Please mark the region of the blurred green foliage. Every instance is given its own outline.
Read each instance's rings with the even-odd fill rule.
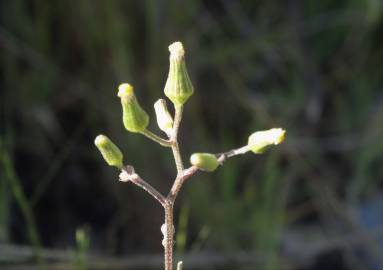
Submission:
[[[0,2],[0,136],[8,155],[13,159],[8,170],[17,172],[31,208],[44,246],[63,247],[70,245],[77,227],[89,224],[90,249],[112,254],[157,252],[161,250],[159,229],[162,222],[161,210],[147,196],[132,186],[117,182],[117,172],[104,165],[93,144],[93,139],[102,129],[124,150],[127,162],[135,166],[140,175],[164,192],[170,187],[174,172],[171,154],[141,136],[126,133],[121,122],[121,111],[116,88],[122,82],[132,83],[142,104],[151,115],[151,129],[156,130],[152,105],[162,94],[168,67],[167,45],[176,40],[182,40],[187,50],[187,64],[195,89],[195,94],[186,105],[180,136],[184,161],[192,151],[220,152],[246,143],[247,136],[254,130],[280,126],[287,130],[287,141],[282,147],[259,156],[249,155],[231,160],[215,174],[200,174],[186,185],[178,202],[180,215],[177,249],[183,253],[191,250],[252,251],[262,258],[259,263],[265,269],[275,269],[283,264],[283,233],[297,225],[318,224],[332,236],[344,231],[354,233],[363,230],[342,213],[382,191],[383,167],[383,100],[382,81],[383,75],[382,2],[378,0],[306,1],[229,1],[163,1],[83,0],[71,1],[14,0]],[[29,238],[23,233],[30,224],[15,203],[16,196],[7,182],[3,164],[0,170],[0,240],[27,244]],[[373,245],[374,239],[370,239],[365,246]],[[359,259],[349,254],[354,262]]]

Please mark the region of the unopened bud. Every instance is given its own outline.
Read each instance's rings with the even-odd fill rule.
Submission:
[[[119,148],[107,137],[104,135],[98,135],[95,140],[95,144],[101,153],[104,159],[107,163],[108,165],[117,167],[118,168],[122,168],[123,164],[123,155]]]
[[[263,131],[259,131],[255,132],[249,136],[248,142],[248,146],[252,152],[257,153],[263,153],[269,145],[277,145],[281,143],[285,139],[285,135],[286,131],[284,129],[280,128],[274,128],[272,129]]]
[[[170,56],[170,64],[168,77],[166,82],[164,91],[166,96],[172,101],[175,106],[182,106],[193,93],[194,89],[188,74],[185,62],[185,52],[183,46],[181,42],[175,42],[169,46]]]
[[[218,166],[219,164],[217,158],[214,154],[206,153],[195,153],[191,155],[190,159],[190,163],[195,166],[201,170],[211,172],[215,170]]]
[[[167,134],[171,134],[173,125],[173,119],[169,112],[167,108],[166,101],[163,99],[159,99],[154,105],[157,121],[159,128]]]
[[[137,100],[134,94],[133,88],[129,83],[124,83],[119,86],[117,95],[121,98],[121,102],[123,111],[123,122],[126,129],[131,132],[141,132],[145,130],[149,122],[149,117],[147,113],[142,109]]]

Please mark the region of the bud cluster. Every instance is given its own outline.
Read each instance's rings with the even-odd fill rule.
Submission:
[[[181,42],[175,42],[169,46],[170,55],[169,60],[169,72],[164,89],[164,93],[172,102],[174,107],[178,108],[182,106],[193,93],[194,89],[187,71],[185,61],[185,51]],[[152,139],[156,140],[157,136],[147,131],[149,123],[149,117],[145,110],[141,107],[135,94],[133,86],[128,83],[123,83],[119,85],[117,95],[120,99],[122,108],[122,120],[126,130],[133,133],[141,133],[147,135]],[[101,135],[96,138],[96,145],[107,163],[111,166],[122,167],[122,153],[105,135]],[[168,110],[164,99],[159,99],[154,105],[158,127],[171,138],[173,131],[173,118]],[[161,145],[165,141],[159,138]]]
[[[183,106],[188,99],[193,95],[194,89],[188,74],[185,61],[185,51],[181,42],[174,42],[169,47],[170,54],[168,76],[164,88],[164,94],[173,104],[175,114],[174,118],[168,110],[165,99],[160,99],[153,104],[159,129],[166,133],[168,139],[164,139],[147,130],[149,123],[149,116],[141,106],[135,94],[133,86],[128,83],[119,84],[117,95],[120,99],[122,108],[122,121],[125,128],[129,132],[142,134],[165,147],[171,147],[177,168],[177,176],[167,198],[136,174],[132,166],[123,164],[123,155],[119,148],[105,135],[98,135],[94,142],[107,164],[116,167],[121,170],[120,181],[125,182],[129,181],[140,187],[154,197],[164,207],[166,222],[161,226],[161,231],[164,237],[162,243],[165,250],[165,270],[173,270],[172,256],[174,239],[173,212],[173,206],[178,193],[184,181],[197,171],[213,172],[228,158],[251,151],[257,154],[262,153],[272,145],[280,144],[284,140],[286,131],[281,128],[275,128],[268,130],[254,132],[249,137],[246,145],[221,154],[203,153],[195,153],[190,156],[191,168],[184,169],[177,138],[178,130],[182,116]],[[179,262],[177,270],[182,270],[182,262]]]
[[[174,42],[169,47],[170,56],[169,59],[169,73],[164,88],[164,93],[172,102],[176,109],[183,106],[193,93],[194,89],[188,74],[185,61],[185,51],[181,42]],[[149,116],[140,105],[134,92],[133,86],[127,83],[124,83],[118,86],[118,92],[117,96],[120,98],[122,107],[122,118],[124,126],[128,132],[148,134],[147,128],[149,123]],[[284,140],[285,134],[285,130],[278,128],[274,128],[269,130],[255,132],[249,136],[247,145],[237,150],[236,154],[241,154],[251,151],[256,154],[263,153],[269,146],[279,144]],[[106,136],[101,135],[96,138],[96,144],[107,163],[112,166],[122,168],[122,153]],[[165,99],[159,99],[154,105],[157,123],[159,128],[171,138],[173,133],[174,120],[167,108]],[[211,172],[215,170],[220,163],[216,155],[208,153],[194,153],[190,158],[190,163],[199,169],[204,171]],[[157,136],[151,134],[151,138],[155,140]],[[163,141],[159,143],[163,144]]]

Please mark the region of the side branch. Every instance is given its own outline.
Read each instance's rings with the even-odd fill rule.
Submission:
[[[170,192],[168,196],[168,200],[174,202],[184,182],[189,178],[195,173],[199,170],[198,169],[196,166],[192,166],[187,169],[183,170],[182,174],[178,176],[174,182]]]
[[[165,197],[158,191],[148,183],[144,180],[137,174],[135,172],[133,167],[129,165],[128,165],[124,167],[123,167],[121,172],[119,176],[119,181],[126,182],[131,182],[138,186],[147,192],[158,201],[161,205],[165,207],[166,201]]]
[[[172,202],[174,202],[184,182],[193,175],[200,169],[196,166],[192,166],[187,169],[182,170],[181,174],[179,173],[168,195],[167,199],[171,201]],[[247,145],[236,149],[235,149],[222,153],[215,154],[217,158],[220,165],[224,165],[222,164],[229,158],[233,157],[237,155],[243,154],[249,151],[249,147]]]
[[[173,144],[169,141],[160,137],[152,132],[146,129],[140,133],[144,135],[148,138],[152,140],[165,147],[171,147],[172,145]]]

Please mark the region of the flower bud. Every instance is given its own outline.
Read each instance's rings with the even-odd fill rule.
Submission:
[[[219,164],[217,158],[214,154],[206,153],[195,153],[191,155],[190,159],[190,163],[195,166],[201,170],[211,172],[215,170],[218,166]]]
[[[123,155],[119,148],[107,137],[103,135],[98,135],[95,140],[95,144],[101,153],[105,161],[106,161],[108,165],[117,167],[118,168],[122,168],[123,164]]]
[[[248,146],[252,152],[257,153],[263,153],[269,145],[277,145],[284,141],[286,131],[284,129],[280,128],[274,128],[269,130],[256,132],[250,135],[248,141]]]
[[[183,46],[181,42],[175,42],[169,46],[170,56],[170,65],[168,77],[166,82],[164,91],[166,96],[172,101],[175,106],[182,106],[193,93],[194,89],[190,79],[187,72],[185,61],[185,52]]]
[[[126,129],[131,132],[141,132],[145,130],[149,122],[149,117],[146,112],[142,109],[137,100],[134,94],[133,87],[127,83],[123,83],[118,88],[118,95],[121,99],[121,101],[123,112],[123,122]]]
[[[167,108],[166,101],[163,99],[159,99],[154,105],[156,115],[157,119],[157,123],[160,129],[166,133],[171,135],[173,124],[173,119],[169,112]]]

